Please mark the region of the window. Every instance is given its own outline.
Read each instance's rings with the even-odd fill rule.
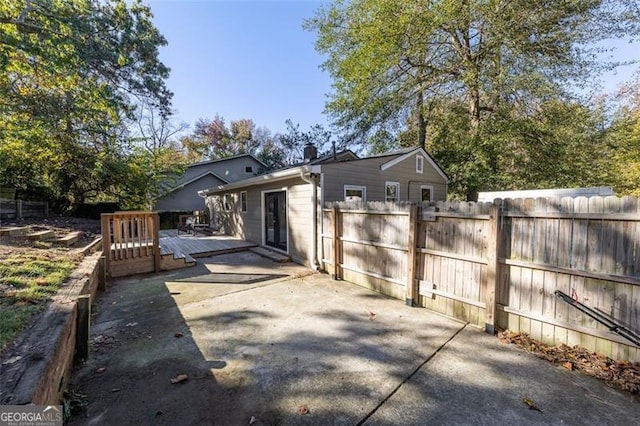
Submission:
[[[240,200],[241,208],[241,212],[247,212],[247,193],[246,191],[242,191],[240,194]]]
[[[232,195],[227,193],[228,194],[224,194],[223,201],[223,206],[225,211],[231,211],[232,205]]]
[[[254,173],[253,172],[253,167],[251,166],[245,166],[245,173],[250,174]]]
[[[344,191],[345,201],[362,201],[362,202],[366,201],[366,187],[362,186],[348,185],[344,185]]]
[[[433,199],[433,187],[431,186],[423,185],[420,187],[421,193],[421,201],[432,201]]]
[[[399,201],[399,183],[397,182],[385,182],[385,201],[390,202],[395,202]]]
[[[424,165],[424,157],[421,155],[417,155],[416,158],[416,172],[419,173],[423,173]]]

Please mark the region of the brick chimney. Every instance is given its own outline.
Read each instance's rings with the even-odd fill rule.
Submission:
[[[304,163],[308,163],[312,160],[316,159],[317,157],[317,149],[313,143],[309,142],[304,146]]]

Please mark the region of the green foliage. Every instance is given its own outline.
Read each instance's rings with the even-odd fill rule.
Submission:
[[[182,137],[180,141],[189,163],[209,159],[227,158],[238,154],[252,154],[267,166],[262,172],[276,169],[302,161],[304,145],[311,143],[317,147],[320,154],[330,153],[335,143],[336,149],[344,149],[344,144],[335,142],[333,133],[319,124],[312,125],[307,131],[302,130],[299,124],[295,124],[290,120],[286,121],[287,129],[285,133],[272,135],[266,127],[259,127],[250,119],[243,119],[231,121],[229,127],[222,116],[216,115],[213,120],[199,119],[192,134]]]
[[[599,71],[614,68],[616,63],[597,62],[598,42],[606,39],[631,37],[640,34],[640,10],[633,0],[575,0],[562,2],[453,0],[435,2],[424,0],[336,0],[318,11],[305,25],[318,33],[317,50],[328,58],[322,66],[334,77],[333,89],[326,109],[348,140],[372,144],[370,151],[378,152],[392,146],[425,146],[434,153],[452,179],[453,194],[458,197],[471,196],[480,189],[536,187],[597,184],[605,183],[610,166],[584,157],[589,153],[604,149],[600,112],[574,102],[571,89],[586,86]],[[397,135],[392,144],[388,135]]]
[[[48,193],[57,200],[60,211],[69,211],[89,197],[116,192],[126,181],[127,175],[121,172],[126,169],[131,139],[125,127],[135,118],[137,103],[143,101],[153,105],[163,117],[169,114],[171,94],[164,85],[169,71],[158,59],[158,48],[167,42],[152,24],[150,9],[138,1],[132,3],[121,0],[42,0],[4,3],[0,5],[0,137],[0,157],[11,166],[0,171],[0,182],[31,192],[36,188],[49,188]]]
[[[640,69],[630,83],[621,87],[616,99],[618,107],[611,126],[607,135],[607,141],[611,149],[614,162],[618,167],[611,171],[611,176],[616,192],[626,195],[640,196]]]
[[[13,341],[20,331],[24,329],[37,312],[42,310],[42,306],[27,305],[7,307],[0,304],[0,353],[6,348],[9,343]]]
[[[0,266],[0,351],[2,351],[29,322],[36,313],[42,310],[46,301],[57,291],[60,286],[69,276],[82,257],[65,252],[60,252],[49,250],[40,251],[14,250],[14,253],[4,258]]]

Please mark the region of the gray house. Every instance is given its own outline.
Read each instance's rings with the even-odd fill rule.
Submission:
[[[221,159],[204,161],[192,164],[188,166],[182,176],[178,178],[161,198],[156,201],[154,210],[160,212],[178,212],[202,210],[204,200],[198,195],[198,191],[208,188],[250,178],[267,166],[250,154],[243,154]]]
[[[305,163],[270,173],[227,184],[213,186],[198,193],[204,197],[211,216],[222,232],[245,239],[289,255],[296,262],[312,266],[317,265],[318,241],[317,235],[322,234],[321,208],[327,201],[430,201],[446,199],[448,179],[446,175],[427,152],[419,147],[360,159],[349,150],[335,155],[316,158],[315,147],[308,145],[305,149]]]

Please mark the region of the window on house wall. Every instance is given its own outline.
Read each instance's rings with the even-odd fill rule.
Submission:
[[[390,202],[395,202],[399,201],[399,194],[400,186],[398,182],[385,182],[385,201]]]
[[[241,212],[247,212],[247,193],[246,191],[242,191],[240,194],[240,200],[241,208]]]
[[[251,174],[252,172],[253,174],[253,167],[251,166],[245,166],[245,173]]]
[[[232,207],[232,195],[230,194],[224,194],[223,201],[223,206],[225,211],[231,211]]]
[[[362,201],[362,202],[366,201],[366,187],[362,186],[350,185],[344,185],[344,195],[345,201]]]
[[[423,173],[424,165],[424,157],[421,155],[417,155],[416,158],[416,172],[419,173]]]
[[[420,187],[421,193],[421,201],[425,202],[426,201],[433,201],[433,187],[431,186],[423,185]]]

